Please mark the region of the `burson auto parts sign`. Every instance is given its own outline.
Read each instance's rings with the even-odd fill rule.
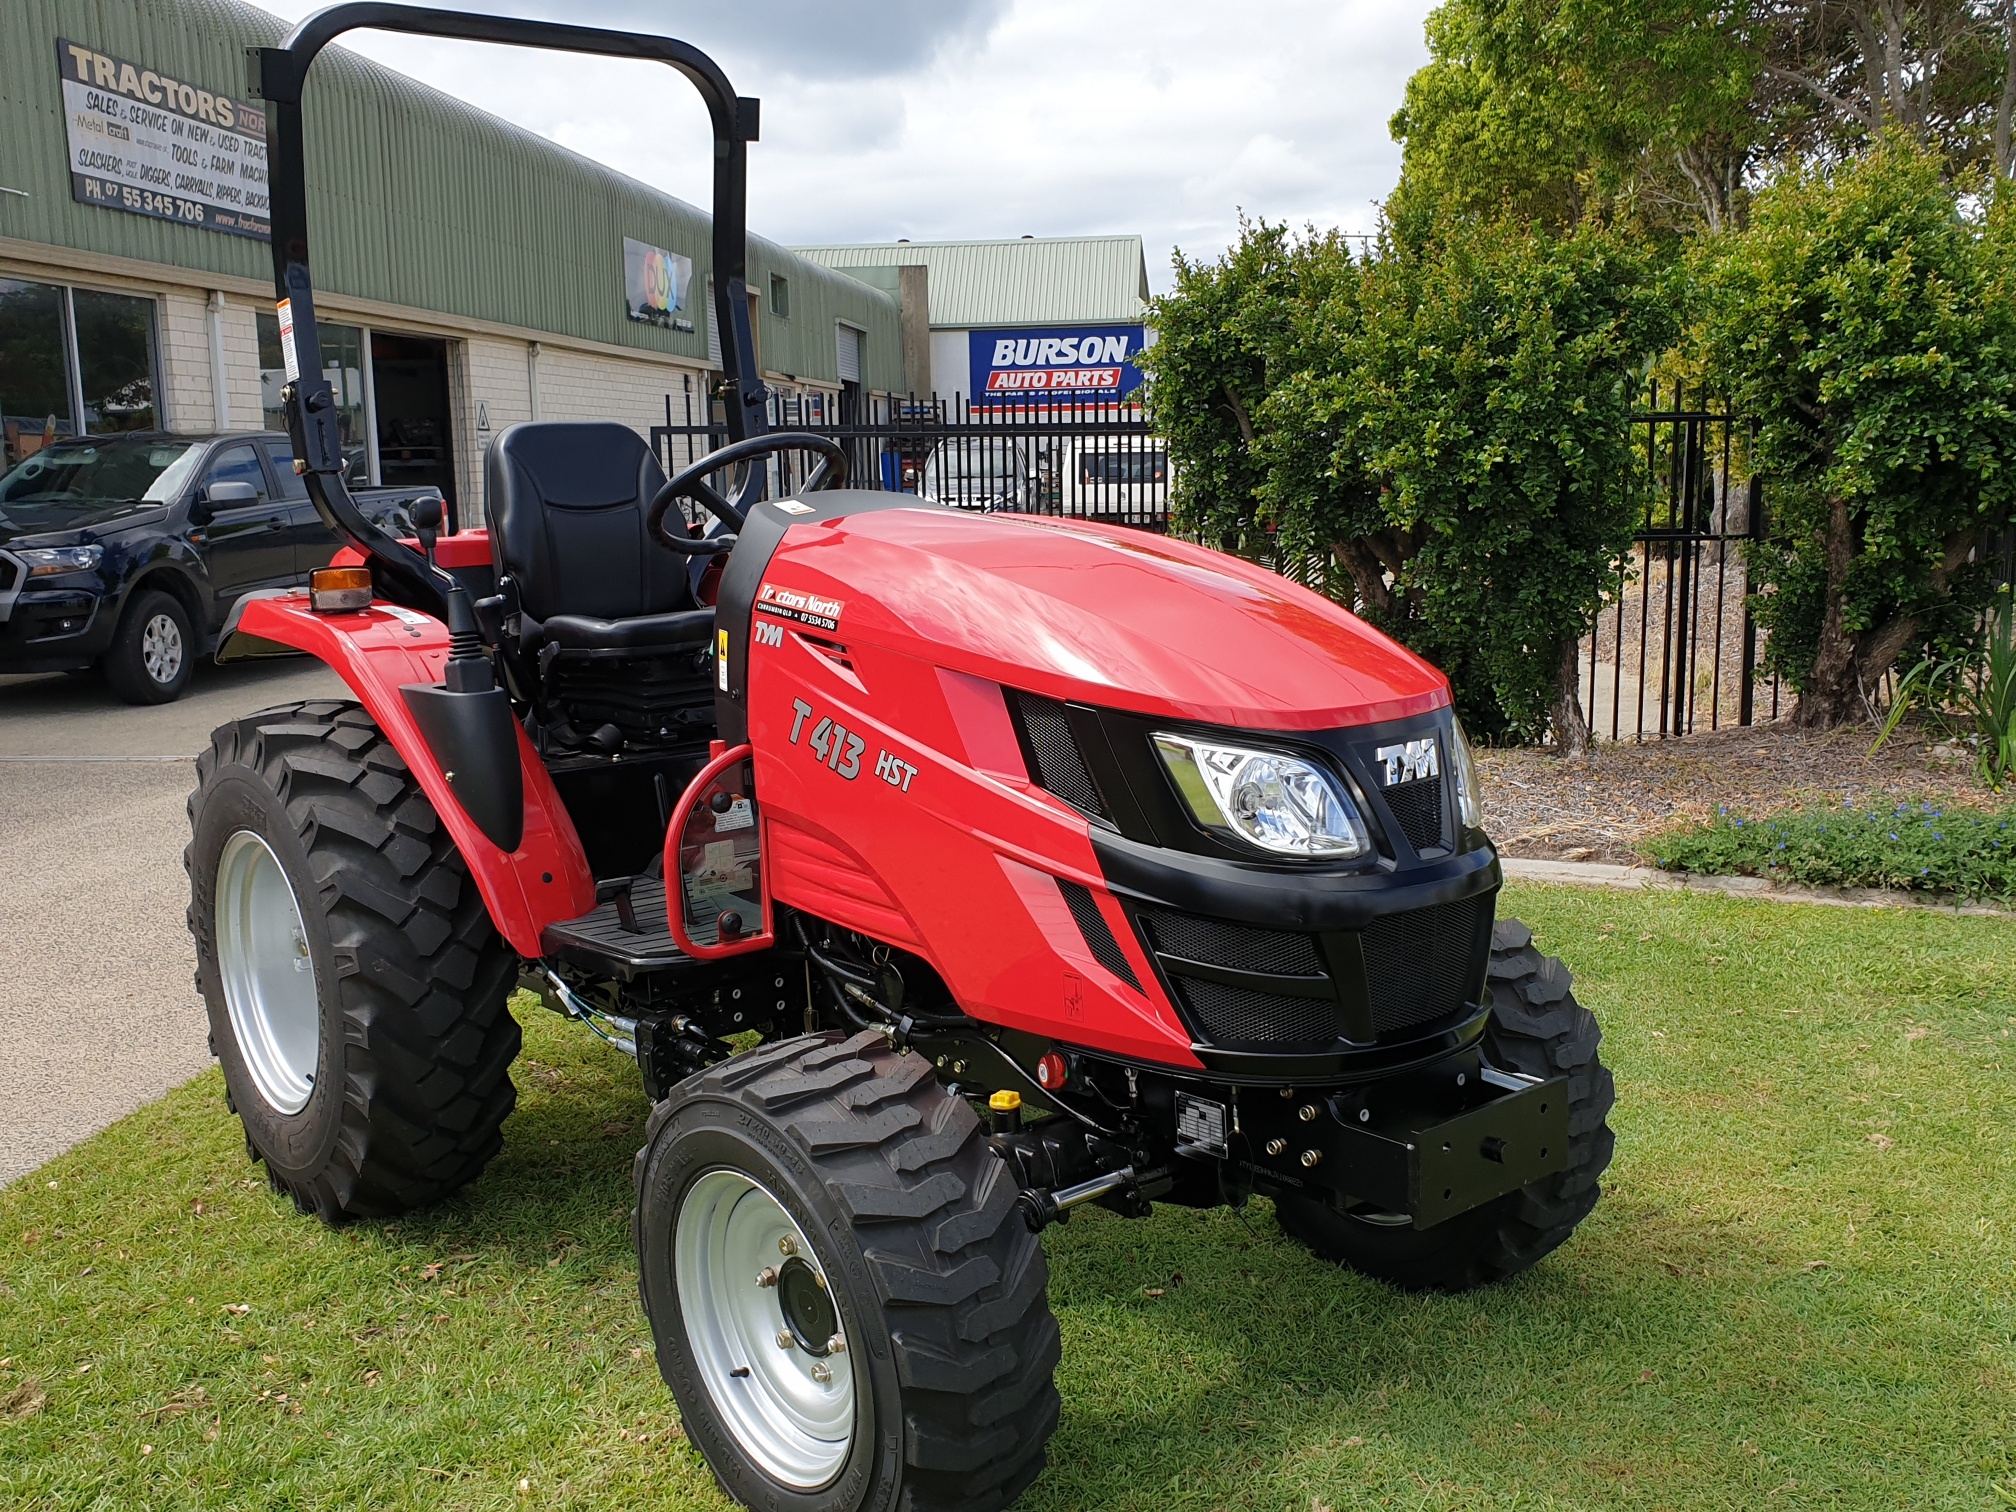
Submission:
[[[977,403],[1039,400],[1049,395],[1064,398],[1117,399],[1135,390],[1143,379],[1134,361],[1144,346],[1144,326],[1059,327],[1048,330],[976,330],[969,333],[972,401]]]

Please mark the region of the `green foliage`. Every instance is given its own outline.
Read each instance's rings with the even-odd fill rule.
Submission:
[[[1308,350],[1327,359],[1300,372],[1269,398],[1262,452],[1274,465],[1263,495],[1287,547],[1330,547],[1351,571],[1354,591],[1372,619],[1451,673],[1464,719],[1485,738],[1538,739],[1550,721],[1563,648],[1586,632],[1638,515],[1626,422],[1645,366],[1676,331],[1659,266],[1644,245],[1594,225],[1560,236],[1506,221],[1427,221],[1394,224],[1376,256],[1363,264],[1356,299],[1327,306]]]
[[[1770,540],[1751,553],[1758,616],[1770,632],[1768,663],[1802,693],[1802,722],[1826,725],[1847,717],[1902,653],[1953,656],[1968,637],[1994,584],[1971,555],[2016,507],[2016,309],[2010,298],[2011,213],[1970,220],[1935,156],[1894,134],[1866,156],[1833,169],[1793,173],[1759,194],[1748,230],[1701,243],[1693,259],[1700,282],[1701,340],[1711,370],[1738,412],[1756,423],[1755,459],[1770,488]]]
[[[1640,849],[1662,868],[1708,874],[1761,876],[1804,884],[1879,887],[1953,893],[1967,898],[2016,899],[2016,808],[1998,812],[1937,808],[1922,804],[1873,809],[1852,807],[1809,809],[1751,819],[1723,812],[1708,824],[1675,829],[1644,842]]]
[[[1879,749],[1914,708],[1928,706],[1935,720],[1958,727],[1958,734],[1975,748],[1977,776],[1998,792],[2016,773],[2016,608],[2007,596],[1998,602],[1976,641],[1963,656],[1924,659],[1900,680],[1892,705],[1873,749]]]
[[[1647,0],[1624,6],[1609,0],[1446,0],[1427,19],[1430,62],[1411,77],[1391,130],[1405,148],[1399,201],[1430,203],[1484,217],[1505,210],[1555,225],[1624,212],[1650,225],[1719,223],[1733,213],[1757,128],[1747,115],[1762,61],[1729,20],[1729,6],[1711,0]]]
[[[1175,461],[1170,509],[1177,529],[1234,549],[1252,541],[1265,468],[1253,451],[1253,421],[1275,384],[1294,368],[1309,312],[1334,296],[1348,298],[1355,273],[1346,242],[1334,232],[1292,236],[1285,225],[1242,221],[1240,240],[1218,261],[1191,261],[1176,252],[1176,289],[1152,301],[1148,318],[1158,339],[1138,360],[1147,378],[1144,399]]]

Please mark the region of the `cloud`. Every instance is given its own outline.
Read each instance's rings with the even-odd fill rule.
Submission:
[[[1235,238],[1239,213],[1367,231],[1398,173],[1399,151],[1386,130],[1410,73],[1426,59],[1421,25],[1431,0],[1255,0],[1234,9],[1212,0],[1021,0],[1000,4],[907,0],[853,6],[793,0],[671,5],[622,0],[514,0],[516,13],[673,32],[717,54],[739,91],[763,98],[763,138],[750,154],[750,225],[769,238],[794,243],[1139,232],[1156,287],[1166,287],[1171,248],[1209,256]],[[643,65],[356,32],[344,44],[703,207],[710,191],[706,117],[684,81]],[[272,9],[305,15],[317,0],[283,0]]]

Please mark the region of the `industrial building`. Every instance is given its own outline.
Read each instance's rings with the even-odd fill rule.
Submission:
[[[503,427],[522,420],[617,419],[645,433],[672,415],[703,415],[720,348],[710,312],[708,218],[696,208],[357,55],[332,48],[319,60],[306,102],[310,211],[322,348],[339,402],[354,481],[437,484],[451,501],[477,499],[483,447]],[[276,426],[280,359],[266,231],[264,109],[246,88],[246,47],[276,42],[287,29],[276,17],[232,0],[7,0],[0,13],[0,363],[0,426],[8,466],[57,436],[156,426],[184,432]],[[898,296],[752,235],[748,274],[761,370],[779,396],[806,396],[819,408],[908,390]],[[702,137],[670,150],[705,152]]]
[[[1108,403],[1129,398],[1142,381],[1134,360],[1153,334],[1144,323],[1149,291],[1142,240],[1136,235],[885,243],[795,247],[801,257],[852,275],[913,305],[921,296],[928,305],[928,344],[910,333],[906,371],[916,389],[947,400],[960,395],[974,405],[1042,405],[1047,401]]]

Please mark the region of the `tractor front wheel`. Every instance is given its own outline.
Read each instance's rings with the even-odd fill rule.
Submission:
[[[248,1150],[301,1209],[333,1222],[360,1216],[390,1216],[438,1199],[473,1180],[501,1147],[500,1127],[516,1101],[507,1070],[520,1045],[519,1027],[505,1005],[515,977],[515,955],[496,933],[450,837],[396,750],[361,707],[323,701],[272,709],[221,726],[198,762],[198,786],[188,802],[192,832],[185,858],[193,892],[189,916],[214,1051],[223,1067],[227,1101],[243,1122]]]
[[[1284,1194],[1275,1201],[1282,1229],[1319,1255],[1407,1290],[1455,1292],[1505,1279],[1532,1266],[1566,1240],[1599,1200],[1599,1178],[1610,1162],[1614,1140],[1605,1118],[1614,1101],[1614,1081],[1598,1053],[1602,1033],[1593,1014],[1576,1001],[1567,967],[1533,948],[1530,929],[1513,919],[1496,924],[1489,973],[1493,1004],[1484,1042],[1485,1056],[1498,1067],[1541,1078],[1565,1074],[1569,1078],[1570,1158],[1565,1170],[1422,1231],[1403,1215],[1342,1210],[1320,1200]]]
[[[1014,1173],[987,1149],[980,1121],[965,1101],[942,1090],[922,1056],[894,1051],[880,1034],[808,1036],[759,1047],[685,1080],[654,1111],[636,1165],[635,1231],[642,1294],[661,1372],[676,1398],[685,1430],[736,1504],[820,1512],[896,1507],[984,1512],[1007,1505],[1040,1473],[1060,1404],[1051,1379],[1060,1351],[1043,1253],[1017,1207]]]

